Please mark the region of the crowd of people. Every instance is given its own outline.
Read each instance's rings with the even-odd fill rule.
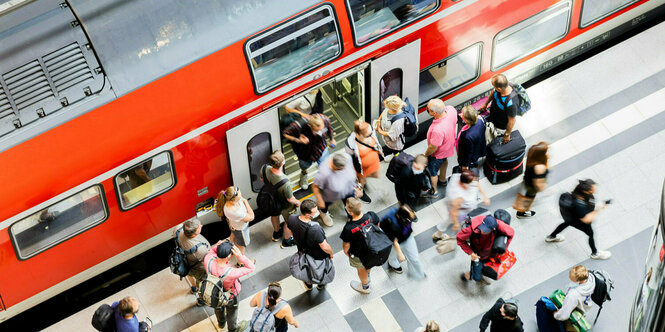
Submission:
[[[486,263],[496,257],[495,243],[502,236],[506,253],[515,234],[508,211],[498,210],[494,213],[477,213],[481,204],[489,206],[490,200],[478,182],[479,168],[488,143],[496,139],[504,144],[510,142],[515,126],[520,101],[515,89],[501,73],[491,79],[494,91],[480,107],[466,106],[459,112],[438,98],[427,102],[427,112],[433,119],[426,133],[427,149],[414,157],[404,152],[406,135],[413,120],[404,115],[411,106],[396,95],[383,100],[384,109],[373,125],[361,120],[355,122],[353,131],[344,142],[346,150],[331,155],[330,148],[337,144],[330,121],[315,104],[321,91],[316,91],[287,105],[286,110],[303,120],[284,124],[282,134],[291,143],[301,170],[299,185],[302,190],[311,187],[313,199],[298,200],[284,171],[285,157],[280,150],[273,151],[261,172],[261,179],[278,206],[270,214],[273,231],[272,239],[283,248],[297,246],[297,252],[289,261],[292,275],[303,282],[306,291],[322,290],[334,279],[333,250],[322,226],[330,227],[335,223],[329,213],[330,206],[339,201],[343,203],[347,220],[339,236],[350,266],[357,270],[358,280],[350,280],[349,287],[362,294],[371,293],[371,268],[387,264],[392,273],[404,273],[402,262],[406,260],[409,277],[418,280],[426,278],[411,225],[418,220],[415,210],[420,197],[437,198],[443,190],[449,216],[438,223],[431,239],[436,242],[451,238],[447,233],[453,232],[462,251],[470,256],[471,269],[460,274],[462,280],[489,283]],[[252,319],[238,321],[238,295],[241,291],[240,278],[255,271],[255,261],[244,255],[250,243],[249,224],[256,216],[237,186],[231,186],[219,193],[216,208],[217,213],[232,231],[230,237],[211,245],[201,234],[201,224],[196,218],[186,221],[176,235],[178,244],[186,254],[189,271],[188,277],[192,293],[197,295],[197,305],[211,305],[205,289],[211,275],[220,279],[222,286],[212,298],[221,299],[214,309],[218,325],[232,332],[265,324],[280,332],[287,331],[289,325],[299,326],[287,301],[281,298],[282,289],[278,282],[269,283],[267,290],[253,295],[249,305],[256,308]],[[611,253],[596,249],[591,224],[596,216],[609,202],[597,209],[594,199],[595,183],[591,180],[582,180],[560,205],[564,222],[544,239],[548,242],[564,241],[561,231],[570,226],[588,234],[592,259],[608,259]],[[527,149],[523,182],[513,204],[518,219],[531,218],[537,213],[531,209],[535,197],[546,188],[548,171],[548,143],[540,142]],[[479,327],[482,331],[523,331],[517,304],[502,298],[483,316]],[[373,201],[368,194],[367,178],[378,178],[382,171],[384,161],[389,161],[385,176],[393,182],[398,203],[382,217],[362,205]],[[589,303],[580,299],[593,288],[593,277],[581,266],[571,270],[571,280],[579,286],[571,287],[562,308],[552,314],[559,321],[568,320],[573,309],[589,312]],[[124,298],[117,306],[121,312],[116,319],[118,331],[138,331],[138,323],[133,315],[139,307],[128,309]],[[431,321],[417,331],[440,331],[436,322]],[[458,160],[452,174],[448,176],[449,159],[456,154]],[[319,169],[311,180],[308,171],[315,162]],[[304,266],[311,272],[305,275],[299,272]]]

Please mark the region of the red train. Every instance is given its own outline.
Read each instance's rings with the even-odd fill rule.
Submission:
[[[457,107],[478,100],[490,90],[489,77],[503,71],[514,81],[523,82],[645,23],[663,17],[665,0],[548,0],[526,1],[373,0],[289,1],[263,0],[198,2],[150,0],[38,0],[0,9],[0,96],[0,322],[171,238],[173,227],[198,214],[205,220],[215,220],[206,208],[219,190],[233,183],[251,198],[261,187],[257,172],[271,150],[283,148],[289,158],[287,173],[297,170],[289,148],[280,138],[279,117],[286,103],[318,87],[337,135],[344,138],[355,119],[376,119],[382,97],[396,93],[423,107],[429,98],[440,98]]]

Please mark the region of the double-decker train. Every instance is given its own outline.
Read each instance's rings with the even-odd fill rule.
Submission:
[[[205,223],[216,219],[208,210],[216,193],[233,183],[252,199],[262,187],[258,172],[272,150],[283,149],[288,159],[285,169],[290,176],[299,172],[291,147],[280,138],[279,118],[288,102],[318,88],[339,142],[352,130],[354,119],[377,119],[384,96],[397,94],[422,107],[433,97],[460,108],[489,94],[491,76],[500,71],[517,83],[531,79],[623,34],[665,16],[665,0],[535,0],[531,1],[435,0],[298,0],[192,1],[181,0],[25,0],[2,4],[0,15],[0,322],[170,239],[174,226],[198,214]]]

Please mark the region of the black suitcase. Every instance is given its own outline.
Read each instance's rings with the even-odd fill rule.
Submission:
[[[487,155],[483,164],[484,174],[492,184],[507,182],[523,173],[524,169],[523,164],[526,151],[526,142],[518,131],[516,130],[511,133],[511,140],[506,144],[502,144],[503,136],[497,137],[488,144],[487,149]]]

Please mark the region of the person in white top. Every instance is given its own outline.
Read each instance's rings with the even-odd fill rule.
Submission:
[[[319,89],[317,88],[304,95],[293,100],[285,105],[286,112],[291,113],[296,113],[303,117],[303,118],[308,119],[310,114],[319,113],[322,111],[322,106],[317,104],[322,102],[321,98],[316,96],[320,96]]]
[[[405,143],[404,128],[405,118],[398,119],[393,122],[391,120],[396,116],[402,112],[402,108],[406,105],[399,96],[390,96],[385,99],[383,103],[385,108],[375,123],[375,129],[378,134],[382,136],[386,147],[383,152],[385,156],[401,152],[404,148]]]
[[[452,175],[446,188],[446,192],[445,201],[449,211],[450,221],[453,223],[452,230],[456,231],[460,229],[460,222],[464,220],[467,214],[478,206],[479,200],[479,192],[482,196],[484,205],[489,206],[490,200],[481,188],[473,171],[467,169],[462,171],[462,173],[456,173]],[[447,225],[447,220],[443,219],[437,226],[437,230],[432,236],[435,241],[442,239],[443,233],[446,229]]]
[[[589,273],[586,267],[578,265],[572,268],[569,273],[569,278],[572,283],[568,288],[561,308],[554,312],[554,318],[560,321],[568,321],[573,310],[578,309],[585,315],[588,313],[592,305],[591,295],[593,294],[595,287],[595,279],[593,274]]]
[[[250,244],[249,222],[253,221],[255,216],[253,211],[248,202],[242,195],[238,187],[231,186],[219,193],[216,209],[217,213],[222,219],[226,218],[228,224],[231,231],[230,239],[239,249],[244,255],[246,246]]]

